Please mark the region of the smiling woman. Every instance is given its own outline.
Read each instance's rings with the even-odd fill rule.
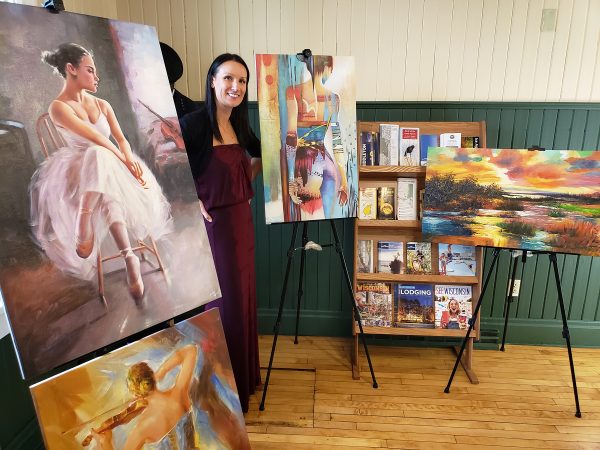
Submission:
[[[254,256],[254,231],[250,202],[253,196],[251,181],[260,168],[260,143],[250,129],[248,121],[248,99],[247,86],[249,75],[248,67],[240,56],[232,54],[223,54],[216,58],[209,69],[206,80],[206,99],[204,108],[184,116],[180,123],[195,182],[201,209],[205,221],[222,294],[222,298],[207,305],[219,308],[242,409],[247,412],[249,398],[260,381],[258,350]]]

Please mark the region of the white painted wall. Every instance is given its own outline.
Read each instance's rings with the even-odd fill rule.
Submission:
[[[174,47],[184,60],[186,73],[176,86],[194,99],[202,99],[202,81],[214,56],[226,51],[238,53],[248,62],[254,78],[254,54],[259,53],[294,53],[309,47],[316,54],[354,55],[357,59],[358,99],[384,101],[567,101],[600,102],[600,0],[169,0],[64,0],[67,10],[153,25],[157,28],[160,39]],[[556,27],[551,31],[541,31],[543,9],[557,9]],[[256,100],[256,85],[250,83],[250,99]]]

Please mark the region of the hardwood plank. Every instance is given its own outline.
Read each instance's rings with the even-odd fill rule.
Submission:
[[[468,449],[546,448],[565,449],[600,448],[600,361],[598,349],[574,349],[583,418],[575,419],[570,374],[564,348],[510,345],[506,353],[475,350],[474,362],[481,384],[472,386],[463,372],[458,372],[450,394],[442,393],[455,358],[448,348],[395,347],[371,345],[369,348],[380,387],[373,390],[368,373],[358,380],[352,380],[348,356],[351,340],[343,338],[302,337],[297,346],[289,336],[282,336],[276,357],[278,364],[293,365],[313,370],[275,370],[272,374],[265,411],[258,411],[262,390],[250,398],[250,411],[244,416],[253,448],[323,448],[327,449],[360,448]],[[272,336],[260,336],[260,348],[264,364],[269,355]]]
[[[347,439],[359,439],[363,438],[370,439],[376,439],[380,438],[385,439],[393,438],[394,435],[401,434],[407,439],[412,440],[434,442],[456,442],[452,435],[432,435],[428,433],[404,431],[400,432],[392,430],[388,432],[380,430],[373,431],[369,430],[321,429],[305,429],[300,431],[303,436],[325,437]],[[282,435],[295,435],[300,432],[292,427],[269,426],[266,430],[272,433],[276,432]]]
[[[537,439],[522,439],[496,438],[495,443],[502,446],[507,445],[529,449],[533,448],[550,449],[559,449],[563,450],[574,449],[580,449],[582,448],[580,444],[575,442],[563,442],[549,441]],[[468,436],[457,436],[457,442],[461,444],[477,444],[482,438]]]

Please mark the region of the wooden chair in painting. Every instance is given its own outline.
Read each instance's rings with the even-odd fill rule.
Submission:
[[[36,133],[43,153],[46,159],[59,148],[67,146],[64,139],[54,124],[48,113],[44,113],[38,119],[36,123]],[[146,252],[153,254],[157,262],[159,271],[166,275],[160,254],[155,241],[152,236],[148,236],[148,243],[141,239],[137,239],[137,245],[132,247],[132,251],[139,252],[141,261],[148,261],[146,257]],[[107,256],[102,256],[101,249],[98,247],[97,256],[97,267],[98,289],[99,295],[104,302],[104,273],[103,264],[108,261],[123,257],[119,252],[115,254]]]

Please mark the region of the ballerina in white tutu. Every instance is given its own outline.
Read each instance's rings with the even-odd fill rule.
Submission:
[[[139,260],[132,250],[129,236],[135,239],[143,239],[150,235],[156,240],[171,231],[172,222],[169,204],[152,173],[140,158],[135,155],[124,136],[111,105],[106,101],[90,94],[97,92],[99,78],[91,52],[73,42],[58,46],[58,50],[42,52],[42,60],[54,68],[64,79],[63,89],[51,104],[48,111],[51,119],[66,142],[66,147],[60,148],[41,164],[32,179],[30,187],[32,222],[35,237],[46,254],[58,268],[82,279],[91,279],[96,271],[97,252],[105,236],[110,233],[125,261],[129,293],[136,299],[140,299],[144,292]],[[117,145],[110,140],[111,135]]]

